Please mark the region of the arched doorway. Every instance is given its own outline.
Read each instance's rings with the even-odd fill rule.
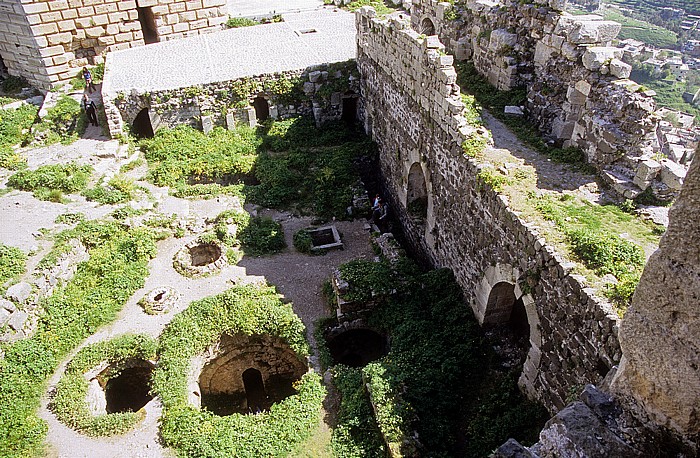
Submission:
[[[414,162],[409,171],[407,183],[407,192],[406,207],[409,214],[416,217],[423,218],[427,217],[428,199],[427,187],[425,177],[421,166],[418,162]]]
[[[436,34],[436,31],[435,26],[432,20],[431,19],[426,17],[422,20],[421,25],[420,32],[422,35],[431,36]]]
[[[139,138],[154,138],[154,133],[152,125],[148,108],[143,108],[137,115],[133,122],[133,133]]]
[[[495,334],[500,336],[497,340],[502,344],[501,348],[506,350],[502,353],[511,360],[509,365],[521,367],[524,363],[530,348],[530,323],[522,297],[516,299],[515,284],[503,281],[494,285],[489,295],[483,323]]]
[[[270,114],[269,105],[267,100],[262,96],[257,96],[253,101],[253,106],[255,110],[256,118],[259,122],[265,121],[269,118]]]
[[[249,411],[253,413],[257,413],[261,411],[265,408],[266,400],[266,395],[262,375],[260,371],[253,368],[249,368],[243,372],[242,377]]]
[[[145,44],[155,43],[159,42],[159,37],[157,32],[157,28],[154,15],[151,7],[137,7],[138,20],[140,22]]]
[[[341,119],[345,124],[350,125],[354,125],[358,120],[357,112],[358,108],[358,97],[354,92],[350,91],[345,94],[342,100],[342,106]]]

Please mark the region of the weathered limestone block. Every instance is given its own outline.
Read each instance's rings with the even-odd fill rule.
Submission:
[[[86,398],[86,402],[89,413],[94,416],[105,415],[107,412],[107,405],[105,393],[96,377],[94,378],[88,383],[88,389]]]
[[[210,133],[214,126],[212,119],[212,116],[205,115],[201,117],[202,127],[204,133]]]
[[[633,181],[635,185],[639,187],[643,190],[647,188],[651,182],[658,174],[661,170],[661,164],[654,160],[649,159],[640,162],[637,169],[636,174]]]
[[[642,410],[659,425],[671,428],[682,435],[696,435],[700,429],[700,308],[697,301],[700,296],[700,186],[700,161],[694,161],[691,165],[679,196],[669,213],[669,227],[661,240],[659,248],[648,261],[630,306],[621,324],[619,336],[624,358],[612,383],[612,388],[631,410]]]
[[[22,310],[16,310],[11,316],[7,324],[11,328],[16,331],[18,331],[22,329],[24,325],[28,318],[28,313]]]
[[[606,43],[615,38],[619,33],[621,29],[621,24],[613,21],[581,20],[577,20],[572,32],[568,38],[571,43],[578,44],[589,44]]]
[[[501,52],[507,49],[507,47],[513,47],[517,42],[517,35],[513,33],[509,33],[507,30],[503,29],[492,30],[490,37],[489,45],[489,49],[494,52]]]
[[[599,70],[603,65],[607,65],[614,59],[620,59],[622,56],[622,50],[618,48],[606,47],[589,47],[583,55],[582,60],[584,67],[589,70],[594,71]]]
[[[618,58],[615,58],[610,61],[609,66],[610,74],[619,78],[629,78],[632,69],[631,65],[625,63]]]
[[[540,433],[539,454],[540,458],[569,457],[594,457],[613,456],[621,458],[634,457],[640,457],[639,453],[628,445],[610,430],[606,426],[584,402],[576,402],[569,405],[548,421],[544,428]]]
[[[14,285],[7,289],[6,293],[6,297],[18,303],[25,303],[30,296],[32,292],[32,287],[29,283],[21,282]]]
[[[681,165],[669,160],[663,160],[662,163],[661,174],[660,172],[661,181],[671,189],[678,192],[681,188],[686,175],[686,169]]]

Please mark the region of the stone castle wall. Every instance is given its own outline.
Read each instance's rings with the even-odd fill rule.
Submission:
[[[616,336],[618,319],[609,306],[591,295],[591,291],[583,288],[580,277],[570,274],[571,263],[567,262],[508,207],[507,203],[479,177],[479,165],[463,154],[461,145],[474,131],[461,114],[464,107],[460,99],[452,57],[443,53],[443,47],[435,36],[424,37],[412,29],[406,14],[395,13],[387,20],[377,19],[373,9],[363,8],[357,13],[358,55],[366,130],[379,145],[381,170],[393,213],[401,220],[407,239],[414,249],[433,265],[452,268],[480,324],[498,323],[508,319],[511,310],[502,307],[508,300],[498,292],[510,289],[513,299],[521,299],[527,315],[530,347],[519,383],[526,391],[552,411],[562,408],[570,394],[587,383],[597,383],[622,356]],[[426,214],[415,216],[409,209],[411,203],[425,197]]]
[[[0,53],[10,74],[25,77],[32,84],[45,90],[59,82],[69,80],[77,75],[81,67],[102,62],[106,52],[145,44],[138,8],[147,9],[152,13],[153,25],[159,41],[181,38],[220,29],[227,18],[226,0],[6,0],[0,2]]]
[[[103,87],[103,98],[111,136],[115,138],[122,134],[128,125],[132,124],[140,111],[147,109],[154,130],[163,127],[174,127],[181,124],[187,124],[207,131],[216,126],[231,128],[240,124],[253,126],[257,123],[256,112],[252,102],[260,96],[268,105],[270,118],[281,119],[299,115],[313,116],[318,125],[341,118],[345,99],[357,99],[359,95],[359,77],[354,61],[320,65],[302,70],[244,78],[184,88],[146,93],[135,91],[128,93],[114,93]],[[110,71],[109,62],[106,71]]]
[[[655,104],[652,96],[628,78],[632,67],[621,61],[622,50],[608,46],[621,30],[620,24],[593,15],[575,16],[562,12],[564,1],[555,0],[535,2],[476,0],[461,2],[456,6],[431,0],[415,0],[411,8],[413,27],[424,34],[436,33],[458,60],[471,60],[477,70],[497,89],[506,90],[524,87],[527,91],[526,114],[548,139],[563,147],[573,146],[583,150],[589,163],[593,164],[621,197],[632,198],[651,185],[659,197],[666,197],[677,192],[682,181],[670,167],[663,173],[659,167],[647,167],[653,155],[654,134],[659,120],[654,114]]]

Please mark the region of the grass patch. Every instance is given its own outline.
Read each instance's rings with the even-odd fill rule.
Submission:
[[[678,34],[660,26],[652,24],[648,22],[628,17],[619,12],[609,8],[606,8],[603,15],[605,20],[611,20],[621,24],[622,28],[617,38],[620,40],[631,39],[638,40],[658,48],[673,48],[677,45],[678,39]]]
[[[353,188],[359,178],[356,162],[363,155],[373,154],[375,148],[364,135],[340,124],[333,124],[317,130],[312,121],[303,117],[268,123],[256,130],[243,126],[233,131],[217,128],[208,135],[184,125],[170,130],[160,129],[154,139],[144,140],[141,145],[149,165],[148,179],[158,186],[170,186],[174,195],[180,197],[209,197],[224,193],[244,196],[248,201],[272,208],[291,208],[301,213],[313,213],[324,218],[346,218],[346,208],[352,204]]]
[[[107,182],[106,186],[98,186],[89,189],[85,189],[81,194],[91,201],[95,201],[104,204],[113,204],[126,203],[133,199],[137,189],[133,179],[120,175],[116,175]]]
[[[127,229],[115,222],[86,221],[79,223],[77,227],[63,232],[57,237],[54,254],[65,250],[69,239],[77,238],[89,249],[90,259],[80,264],[72,280],[59,288],[41,303],[44,312],[32,337],[4,346],[5,354],[0,371],[0,448],[3,456],[29,456],[38,452],[46,435],[47,425],[35,415],[46,386],[46,380],[55,370],[61,360],[76,346],[103,325],[112,321],[132,294],[144,284],[148,261],[157,251],[151,231],[144,229]]]
[[[72,162],[68,164],[45,165],[40,167],[35,170],[21,170],[10,177],[7,184],[11,187],[25,191],[32,191],[35,197],[42,200],[62,201],[62,193],[76,193],[82,191],[87,185],[93,170],[91,166],[87,165],[79,165],[76,163]]]
[[[64,224],[71,225],[85,220],[86,218],[85,214],[81,212],[76,213],[65,213],[57,216],[54,221],[55,224]]]
[[[0,293],[5,292],[5,284],[16,279],[24,273],[26,269],[26,255],[18,248],[6,245],[0,243]]]
[[[365,6],[369,6],[373,7],[376,11],[378,16],[382,17],[397,10],[389,6],[385,1],[381,0],[356,0],[344,6],[346,10],[353,12],[360,8]]]
[[[86,402],[89,385],[83,374],[103,363],[114,365],[124,364],[130,359],[136,358],[144,360],[154,360],[156,350],[156,341],[151,337],[144,335],[124,335],[114,339],[93,344],[80,350],[67,366],[64,374],[57,385],[55,396],[51,402],[50,407],[62,423],[88,436],[95,437],[122,434],[130,430],[133,426],[144,418],[144,411],[134,412],[115,413],[93,416],[90,412]],[[104,383],[120,374],[118,373],[109,374]]]
[[[325,393],[319,376],[314,373],[306,373],[296,386],[297,393],[272,406],[270,411],[255,415],[232,414],[221,418],[206,410],[201,411],[189,405],[187,399],[187,374],[191,358],[203,352],[224,334],[233,335],[240,333],[248,335],[265,334],[281,337],[302,359],[309,351],[302,322],[293,312],[291,305],[283,305],[273,287],[238,286],[218,295],[193,302],[188,309],[176,316],[162,334],[159,349],[159,364],[154,377],[154,392],[163,400],[164,414],[161,420],[161,432],[164,442],[184,456],[232,457],[284,456],[311,435],[319,422],[321,403]]]
[[[78,101],[67,95],[61,95],[58,100],[55,106],[48,109],[46,116],[37,124],[33,128],[34,135],[41,140],[43,144],[48,145],[56,143],[69,144],[75,141],[85,132],[88,123],[86,113],[82,110]]]

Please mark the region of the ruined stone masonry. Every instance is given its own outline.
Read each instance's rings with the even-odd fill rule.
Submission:
[[[479,178],[479,166],[464,155],[460,145],[475,130],[464,120],[452,57],[446,54],[436,36],[423,37],[412,28],[406,13],[395,13],[385,20],[378,19],[373,9],[362,8],[357,15],[358,57],[366,130],[379,145],[381,171],[394,214],[400,219],[407,238],[415,251],[434,266],[451,268],[480,324],[497,324],[507,320],[518,301],[525,310],[530,346],[519,383],[533,397],[539,400],[553,413],[562,408],[571,392],[588,383],[598,383],[622,355],[616,335],[618,318],[607,303],[598,299],[582,286],[581,279],[568,273],[572,266],[511,210],[503,199]],[[425,201],[425,214],[417,215],[409,210],[415,201]]]
[[[566,2],[559,0],[530,2],[514,1],[469,0],[452,5],[434,0],[415,0],[412,6],[412,22],[415,29],[427,35],[437,34],[458,60],[471,60],[477,70],[497,89],[506,90],[522,87],[527,89],[526,116],[540,128],[546,138],[563,147],[574,146],[584,151],[587,161],[596,167],[620,197],[632,198],[651,186],[658,198],[669,198],[679,191],[685,173],[669,163],[659,164],[652,160],[654,135],[660,119],[654,115],[655,103],[650,93],[629,79],[631,67],[622,61],[622,50],[609,45],[622,28],[619,24],[595,15],[575,16],[562,12]]]
[[[10,74],[24,77],[34,86],[47,90],[58,83],[69,80],[77,75],[82,66],[103,62],[105,52],[162,41],[191,36],[220,29],[227,18],[226,0],[8,0],[0,1],[0,55]]]

